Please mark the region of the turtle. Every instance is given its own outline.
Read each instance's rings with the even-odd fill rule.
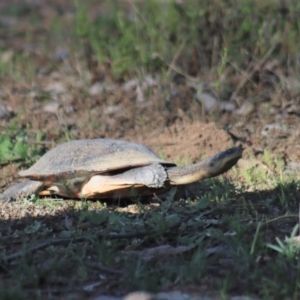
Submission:
[[[172,186],[189,184],[205,178],[216,176],[225,172],[235,165],[242,155],[243,148],[239,146],[228,149],[198,163],[179,167],[174,163],[163,160],[149,148],[143,145],[122,140],[100,138],[96,139],[88,139],[76,140],[61,144],[46,153],[34,164],[29,169],[18,172],[20,176],[29,180],[11,186],[0,195],[1,200],[14,200],[34,194],[42,196],[56,195],[67,198],[86,199],[117,198],[129,198],[133,196],[144,196],[162,193],[168,191]]]

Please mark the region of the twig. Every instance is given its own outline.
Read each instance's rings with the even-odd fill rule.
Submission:
[[[186,78],[188,80],[192,82],[196,82],[197,83],[202,82],[198,79],[200,78],[193,77],[189,75],[183,71],[179,67],[174,64],[172,65],[168,65],[169,69],[173,69],[172,70]]]
[[[67,293],[82,293],[85,291],[81,288],[83,287],[73,286],[68,286],[70,287],[56,288],[51,288],[43,289],[39,288],[38,291],[40,293],[54,294]],[[31,292],[35,292],[38,290],[34,289],[29,289],[25,291]]]
[[[12,261],[23,256],[23,255],[31,253],[32,254],[38,251],[46,248],[52,246],[59,245],[63,245],[71,243],[75,243],[80,242],[85,240],[89,240],[89,236],[78,236],[80,237],[70,238],[52,239],[25,250],[16,252],[10,255],[8,255],[0,259],[0,263],[4,264]],[[95,235],[99,239],[108,238],[112,240],[119,239],[123,239],[140,238],[151,235],[156,234],[159,230],[154,230],[150,231],[144,231],[131,233],[119,234],[115,234],[113,233],[109,234],[105,234],[99,233]],[[169,227],[166,231],[169,231],[178,228],[182,223],[186,223],[190,217],[186,217],[181,221],[176,223]]]
[[[126,272],[118,270],[115,270],[111,268],[104,266],[99,263],[85,262],[85,265],[88,267],[98,270],[102,272],[111,274],[116,275],[122,275],[126,274]]]
[[[167,75],[169,76],[171,72],[172,68],[176,63],[176,62],[178,59],[182,51],[184,46],[185,46],[186,41],[184,40],[183,40],[173,57],[173,58],[168,68]]]
[[[244,72],[234,63],[232,62],[228,59],[225,61],[234,68],[235,71],[241,76],[243,76]],[[250,77],[248,80],[248,81],[256,87],[258,86],[258,84],[254,82]],[[246,70],[246,74],[247,72],[250,68]]]
[[[268,51],[262,59],[253,67],[251,71],[246,73],[244,77],[239,84],[235,90],[232,94],[229,100],[230,101],[236,97],[242,88],[243,88],[247,81],[251,79],[257,69],[261,68],[261,67],[266,61],[273,52],[277,46],[277,43],[274,43],[273,45]]]

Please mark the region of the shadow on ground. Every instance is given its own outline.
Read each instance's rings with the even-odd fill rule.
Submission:
[[[291,232],[296,223],[299,200],[298,187],[296,183],[280,185],[273,189],[254,192],[238,192],[231,183],[212,179],[197,184],[198,192],[192,199],[175,201],[171,191],[163,196],[136,202],[128,200],[117,203],[108,201],[39,200],[35,202],[1,203],[1,268],[0,278],[3,283],[14,283],[22,295],[52,294],[53,299],[65,294],[74,294],[74,299],[93,298],[100,294],[115,295],[119,296],[138,289],[153,291],[172,286],[179,290],[190,292],[184,282],[189,282],[191,288],[200,282],[206,284],[208,273],[217,283],[236,269],[228,268],[228,261],[235,266],[237,262],[230,251],[237,251],[243,238],[252,240],[257,234],[258,223],[261,223],[261,239],[266,243],[274,242],[274,237],[282,237]],[[177,249],[181,245],[183,250],[163,253],[154,250],[166,245]],[[237,293],[245,293],[242,283],[238,281],[229,289]],[[185,269],[186,280],[175,281]],[[194,260],[196,254],[206,258],[206,262]],[[224,237],[230,233],[235,237],[225,241]],[[153,258],[147,258],[148,252],[154,251]],[[195,192],[195,185],[188,192]],[[161,271],[161,276],[156,275]]]

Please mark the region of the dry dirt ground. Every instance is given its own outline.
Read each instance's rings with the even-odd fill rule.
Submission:
[[[84,63],[79,61],[75,53],[70,52],[66,58],[57,58],[65,46],[52,44],[49,31],[50,21],[32,25],[25,16],[20,18],[6,17],[0,14],[0,22],[5,29],[0,38],[0,45],[3,50],[0,57],[1,61],[9,61],[21,53],[25,58],[14,76],[0,76],[0,104],[5,112],[0,117],[0,131],[9,134],[11,127],[27,134],[29,144],[35,145],[42,153],[58,144],[71,139],[97,138],[101,137],[122,139],[142,143],[149,146],[166,160],[184,164],[194,162],[232,146],[242,144],[244,148],[244,158],[238,167],[242,168],[259,163],[266,149],[273,156],[283,159],[285,170],[300,170],[300,97],[298,93],[281,94],[277,102],[263,101],[252,102],[246,99],[234,102],[235,108],[229,111],[216,107],[209,111],[195,96],[195,87],[187,81],[179,82],[162,80],[158,78],[138,79],[134,78],[119,82],[107,78],[94,83],[91,75],[84,71]],[[65,225],[67,207],[75,205],[71,200],[53,208],[42,209],[32,206],[25,208],[11,204],[0,203],[0,231],[2,236],[25,227],[32,217],[44,221],[58,233]],[[0,166],[0,191],[19,181],[17,173],[23,167],[14,162]],[[33,8],[48,21],[59,14],[54,7],[44,4]],[[42,51],[38,41],[49,39],[49,52]],[[23,71],[22,66],[27,68],[26,59],[31,62],[32,77],[28,78],[28,71]],[[11,253],[19,247],[17,243],[9,246]],[[47,221],[47,217],[55,212],[55,217]],[[27,41],[29,31],[34,39]],[[9,5],[7,1],[0,2],[2,6]],[[37,135],[42,136],[41,140],[37,142]],[[8,31],[13,33],[16,38],[12,38]],[[214,94],[208,88],[207,94]],[[201,83],[205,78],[198,78]],[[69,18],[65,19],[67,27]]]

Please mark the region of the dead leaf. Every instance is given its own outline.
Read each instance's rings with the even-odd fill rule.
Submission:
[[[73,228],[73,218],[71,218],[67,216],[65,216],[64,223],[64,227],[69,230],[72,230]]]
[[[123,253],[129,254],[140,255],[143,260],[148,261],[154,258],[160,257],[163,256],[174,255],[183,253],[188,251],[192,249],[194,246],[181,246],[173,247],[170,245],[164,245],[160,246],[151,248],[141,251],[124,251]]]
[[[93,291],[95,287],[97,287],[103,283],[102,281],[97,281],[99,282],[92,283],[84,286],[83,289],[83,290],[87,292],[91,292]]]
[[[152,295],[146,292],[140,291],[136,291],[138,292],[133,292],[127,295],[122,299],[124,300],[151,300],[153,299]]]

